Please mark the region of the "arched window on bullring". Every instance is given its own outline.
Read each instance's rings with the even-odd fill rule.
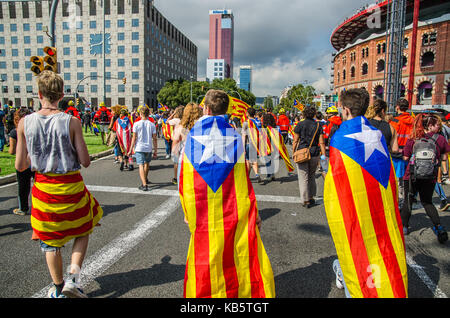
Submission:
[[[428,81],[424,81],[418,85],[418,88],[417,101],[419,105],[431,105],[432,103],[432,99],[433,87],[432,83]]]
[[[402,61],[402,68],[406,68],[407,64],[407,60],[408,61],[406,56],[403,56]]]
[[[404,98],[406,93],[406,89],[404,84],[402,82],[400,92],[400,97]]]
[[[368,65],[367,63],[363,63],[362,66],[362,75],[367,75],[368,73]]]
[[[384,90],[383,86],[379,85],[377,85],[374,90],[375,97],[379,99],[383,99],[384,97]]]
[[[446,102],[447,105],[450,105],[450,83],[448,83],[447,86]]]
[[[421,67],[430,67],[434,66],[435,55],[434,54],[432,51],[428,51],[424,53],[423,54],[421,60]]]
[[[351,69],[351,78],[354,78],[356,75],[356,71],[355,66],[352,66]]]
[[[385,68],[385,61],[382,59],[380,59],[377,63],[377,72],[383,72]]]
[[[343,70],[343,81],[347,80],[346,79],[346,70]]]

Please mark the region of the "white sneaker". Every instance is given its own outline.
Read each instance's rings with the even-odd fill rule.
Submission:
[[[165,158],[165,159],[169,159],[170,157],[170,155],[166,155]]]
[[[88,298],[87,296],[80,287],[76,283],[72,281],[67,281],[69,282],[66,282],[62,291],[62,294],[69,298]]]
[[[446,179],[441,182],[447,185],[450,185],[450,180],[448,179]]]
[[[49,289],[47,296],[49,298],[68,298],[65,295],[61,294],[57,296],[56,293],[56,288],[57,287],[53,286]]]

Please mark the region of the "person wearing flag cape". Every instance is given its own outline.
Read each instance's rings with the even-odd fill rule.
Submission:
[[[199,119],[186,137],[185,149],[180,162],[179,173],[179,191],[181,203],[191,235],[187,258],[184,285],[184,298],[256,298],[275,297],[274,278],[271,265],[260,236],[261,219],[258,214],[256,198],[245,164],[245,155],[241,137],[226,121],[224,116],[228,109],[229,99],[225,92],[216,90],[208,90],[205,99],[204,116]]]
[[[408,294],[408,287],[405,245],[400,214],[398,207],[398,191],[395,173],[386,142],[380,130],[374,128],[364,116],[369,102],[369,94],[363,89],[350,89],[341,93],[339,102],[342,108],[343,122],[330,141],[329,169],[325,179],[324,192],[324,200],[327,219],[337,252],[338,259],[332,264],[336,275],[336,284],[338,288],[345,288],[347,297],[360,298],[406,298]]]

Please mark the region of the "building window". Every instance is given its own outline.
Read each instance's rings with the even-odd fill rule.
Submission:
[[[132,48],[132,53],[139,53],[139,45],[133,45]]]
[[[118,87],[118,92],[125,92],[125,85],[123,84],[119,84]]]
[[[38,35],[36,38],[38,44],[42,44],[43,42],[43,36],[42,35]]]
[[[124,54],[125,52],[125,46],[121,45],[122,46],[118,46],[117,49],[117,53],[120,54]]]
[[[90,0],[89,3],[89,15],[92,16],[96,16],[96,0]]]
[[[66,81],[70,81],[71,75],[71,73],[64,73],[64,80]]]
[[[76,41],[79,42],[83,42],[83,34],[77,34],[76,37]]]
[[[90,62],[90,67],[97,67],[97,60],[95,59],[91,59]]]
[[[98,90],[98,86],[96,85],[91,85],[90,87],[91,93],[97,93]]]
[[[77,47],[76,50],[76,54],[79,55],[83,55],[83,47]]]
[[[10,31],[13,32],[17,32],[17,24],[10,24]]]
[[[121,67],[125,66],[125,60],[123,59],[118,59],[117,62],[119,67]]]
[[[117,14],[122,14],[126,13],[124,11],[124,0],[118,0],[117,3]]]
[[[352,66],[351,69],[351,78],[354,78],[356,75],[356,71],[354,66]]]
[[[139,85],[137,84],[133,84],[132,87],[132,92],[135,92],[133,93],[138,92],[139,92]]]
[[[137,58],[133,58],[132,61],[132,66],[139,66],[139,59]]]
[[[119,28],[123,28],[125,25],[125,20],[121,19],[117,20],[117,27]]]
[[[77,72],[77,80],[82,80],[84,77],[84,73],[82,72]]]
[[[407,64],[407,57],[405,56],[403,56],[402,61],[402,68],[406,68]]]
[[[363,63],[362,68],[362,75],[367,75],[368,73],[368,65],[367,63]]]
[[[428,81],[424,81],[426,82],[422,82],[418,87],[418,97],[417,95],[418,104],[427,105],[431,104],[432,98],[432,91],[433,87],[431,83]]]
[[[117,33],[117,37],[118,41],[123,41],[125,38],[125,33],[121,32],[119,33]]]
[[[132,32],[132,40],[139,40],[139,32]]]
[[[96,29],[97,25],[96,26],[96,21],[90,21],[90,29]]]
[[[433,33],[427,33],[423,34],[422,39],[422,45],[424,46],[428,45],[432,45],[436,44],[437,37],[437,33],[435,32],[431,32]]]
[[[77,67],[80,68],[84,67],[84,61],[82,60],[77,60]]]
[[[377,64],[377,72],[383,72],[385,68],[385,61],[382,59],[378,61]]]
[[[346,79],[346,70],[343,70],[343,81],[347,80]]]
[[[23,31],[30,31],[30,24],[29,23],[25,23],[24,25],[23,23]]]
[[[76,21],[76,29],[78,29],[82,30],[83,28],[83,21]]]
[[[430,67],[434,66],[434,61],[435,57],[433,52],[429,51],[427,52],[425,52],[422,56],[421,63],[421,67]]]
[[[70,60],[64,60],[63,62],[64,68],[70,68]]]
[[[138,27],[139,25],[139,19],[132,19],[132,27]]]
[[[63,35],[63,43],[70,43],[70,35]]]

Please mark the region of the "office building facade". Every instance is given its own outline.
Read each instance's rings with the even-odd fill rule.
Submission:
[[[70,98],[79,97],[96,107],[103,99],[108,107],[117,104],[126,105],[131,109],[143,104],[156,108],[157,104],[157,94],[167,80],[180,78],[188,80],[197,78],[197,46],[190,40],[154,7],[153,2],[148,0],[109,0],[97,1],[61,0],[58,5],[55,22],[55,43],[58,53],[59,72],[65,83],[64,94]],[[50,39],[44,31],[49,23],[51,1],[40,2],[0,2],[0,76],[2,87],[1,101],[12,100],[15,105],[29,106],[33,100],[36,109],[38,103],[35,77],[30,70],[30,57],[35,55],[43,56],[43,48],[50,45]],[[103,29],[105,33],[105,47],[103,47]],[[103,49],[106,53],[103,57]]]
[[[239,87],[244,90],[251,92],[252,86],[252,67],[250,66],[240,66],[240,70],[239,75],[240,73],[239,79],[240,77],[240,82]]]
[[[225,62],[223,69],[223,78],[233,78],[234,43],[234,18],[232,10],[210,10],[209,15],[210,19],[209,40],[209,56],[208,60],[224,60]],[[214,63],[207,62],[207,74],[212,74],[215,72],[208,69],[208,65],[212,65],[214,68]],[[218,74],[217,77],[211,78],[207,77],[208,80],[212,80],[215,78],[220,78]]]

